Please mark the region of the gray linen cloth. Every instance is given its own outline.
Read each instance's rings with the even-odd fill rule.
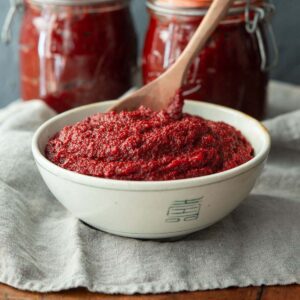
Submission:
[[[231,286],[268,285],[300,283],[300,88],[272,82],[270,89],[271,104],[269,111],[272,118],[265,122],[272,135],[273,145],[269,161],[261,177],[251,195],[233,212],[227,217],[213,226],[188,236],[178,242],[159,242],[135,240],[114,236],[90,228],[76,219],[50,194],[42,180],[33,161],[30,146],[34,130],[54,113],[41,102],[15,103],[1,111],[0,118],[0,282],[22,289],[37,291],[55,291],[83,286],[92,291],[110,293],[150,293],[169,292],[224,288]]]

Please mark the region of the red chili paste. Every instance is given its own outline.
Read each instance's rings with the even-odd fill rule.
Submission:
[[[265,110],[268,78],[268,71],[261,71],[261,57],[257,35],[246,32],[243,12],[239,15],[227,17],[226,22],[220,24],[201,53],[196,57],[187,74],[186,98],[210,102],[238,109],[259,119],[263,118]],[[176,15],[160,14],[150,10],[150,21],[145,41],[143,57],[143,82],[147,84],[158,77],[176,61],[185,48],[204,17],[200,16]],[[259,30],[262,40],[266,40],[264,27],[259,23]]]
[[[215,122],[185,113],[179,115],[178,110],[180,106],[176,98],[175,112],[163,111],[155,112],[145,107],[141,107],[135,111],[129,112],[125,111],[120,113],[112,112],[95,114],[71,126],[66,126],[49,141],[45,150],[47,158],[60,167],[82,174],[98,177],[125,180],[131,180],[148,181],[181,179],[202,176],[224,171],[240,165],[250,160],[253,156],[253,148],[241,133],[231,126],[222,122]]]

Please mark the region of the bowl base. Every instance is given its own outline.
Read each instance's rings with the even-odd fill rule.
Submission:
[[[188,230],[185,232],[164,233],[156,234],[132,233],[128,233],[113,231],[112,231],[98,227],[100,228],[98,228],[87,223],[82,220],[78,220],[88,227],[95,230],[121,237],[136,239],[143,241],[147,241],[151,240],[159,242],[175,242],[181,240],[194,233],[210,226],[214,224],[215,222],[210,223],[200,227]]]

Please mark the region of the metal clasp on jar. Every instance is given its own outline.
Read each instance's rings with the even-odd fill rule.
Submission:
[[[8,44],[11,40],[12,36],[11,31],[11,26],[13,22],[14,17],[18,10],[23,8],[23,0],[10,0],[10,7],[7,14],[5,19],[3,25],[1,33],[1,38],[2,42]]]
[[[263,7],[251,6],[251,0],[246,0],[245,17],[245,25],[246,29],[249,34],[255,34],[257,38],[261,59],[261,70],[266,71],[272,68],[277,65],[279,57],[279,53],[274,33],[272,26],[269,19],[272,14],[273,14],[275,10],[275,6],[271,3],[264,3]],[[272,51],[273,59],[269,62],[268,62],[266,50],[264,43],[263,37],[258,24],[263,21],[266,20],[265,25],[270,38],[270,42],[272,47]],[[250,16],[253,15],[253,18]]]

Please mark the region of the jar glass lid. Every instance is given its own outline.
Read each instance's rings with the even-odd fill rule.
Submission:
[[[204,16],[207,10],[212,3],[213,0],[147,0],[146,3],[148,8],[157,12],[157,13],[164,14],[189,15],[190,16]],[[260,6],[266,0],[235,0],[229,10],[229,15],[244,13],[247,6],[250,7],[249,5],[254,6]]]
[[[86,5],[95,4],[112,2],[116,2],[117,0],[24,0],[35,4],[44,4],[63,5],[70,5],[74,6],[79,5]],[[124,2],[128,2],[130,0],[123,0]],[[119,0],[120,1],[122,0]]]
[[[195,7],[208,6],[210,5],[212,1],[206,0],[156,0],[155,3],[155,4],[165,6],[169,6],[186,7]]]
[[[192,8],[206,8],[210,6],[212,4],[213,0],[155,0],[149,1],[153,3],[153,4],[166,7],[173,7]],[[231,5],[235,7],[241,6],[245,6],[245,5],[247,1],[245,0],[237,0]],[[253,4],[259,2],[263,2],[263,0],[251,0],[250,2]]]

